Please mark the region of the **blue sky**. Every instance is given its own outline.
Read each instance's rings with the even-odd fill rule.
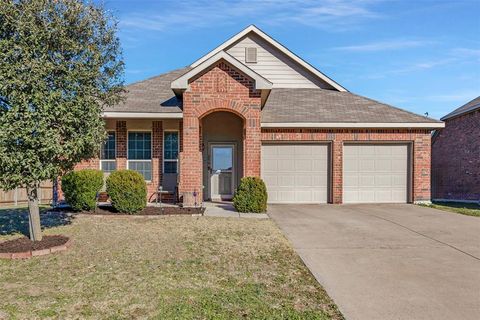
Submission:
[[[188,65],[250,24],[254,24],[320,70],[352,92],[378,100],[421,114],[428,112],[433,118],[439,118],[480,94],[480,0],[451,1],[431,0],[371,0],[349,1],[340,0],[310,1],[301,0],[285,1],[276,0],[264,1],[143,1],[105,0],[104,4],[119,20],[120,35],[126,63],[125,81],[129,83]]]

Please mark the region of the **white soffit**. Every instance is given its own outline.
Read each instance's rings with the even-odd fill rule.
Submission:
[[[174,90],[186,90],[188,87],[188,81],[193,77],[199,73],[206,69],[212,65],[216,62],[222,59],[232,65],[236,68],[244,73],[255,81],[255,89],[272,89],[272,83],[245,65],[224,51],[220,51],[197,65],[192,69],[188,72],[175,80],[171,84],[171,88]]]
[[[274,47],[286,55],[294,61],[313,74],[329,84],[336,89],[343,92],[348,91],[343,87],[333,80],[308,63],[304,60],[299,57],[287,48],[275,40],[255,26],[251,25],[246,28],[226,41],[216,48],[191,64],[191,67],[194,68],[201,64],[213,56],[222,51],[246,35],[250,32],[254,32],[255,33],[269,43]]]
[[[261,123],[261,128],[424,128],[428,129],[439,128],[444,128],[445,126],[444,122],[432,123],[427,122],[425,123],[355,123],[341,122],[333,123],[335,122],[320,123],[322,122],[314,123],[303,123],[298,122],[294,123]]]
[[[163,112],[158,113],[150,112],[103,112],[102,115],[103,118],[113,118],[136,119],[157,118],[168,119],[182,119],[183,117],[183,113]]]

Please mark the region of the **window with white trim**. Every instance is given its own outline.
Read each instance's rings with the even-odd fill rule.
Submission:
[[[178,131],[164,131],[164,148],[163,153],[164,157],[163,164],[163,173],[178,173],[178,164],[179,142],[179,136]]]
[[[116,170],[116,136],[114,131],[110,131],[106,133],[108,134],[107,139],[101,147],[100,158],[100,168],[103,172],[108,173]]]
[[[128,167],[129,169],[137,171],[142,174],[146,181],[150,181],[152,180],[151,141],[151,132],[135,132],[131,131],[133,132],[128,132]]]

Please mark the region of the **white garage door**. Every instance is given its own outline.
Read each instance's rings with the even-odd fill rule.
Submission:
[[[269,203],[326,203],[328,194],[328,145],[312,144],[267,144],[262,146],[262,177],[266,183]]]
[[[344,145],[343,164],[343,203],[403,203],[407,202],[408,168],[408,145],[404,144],[373,144],[369,145],[363,144]]]

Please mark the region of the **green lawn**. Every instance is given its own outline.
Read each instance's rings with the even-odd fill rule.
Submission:
[[[435,202],[430,205],[427,206],[429,207],[446,211],[472,216],[480,217],[480,207],[478,204],[470,203],[448,202]]]
[[[21,261],[0,260],[0,314],[12,319],[46,318],[63,319],[251,319],[344,319],[326,293],[309,272],[281,232],[271,220],[243,219],[237,218],[187,217],[135,218],[78,216],[73,218],[61,217],[59,223],[50,223],[55,226],[45,230],[45,234],[64,234],[73,238],[74,243],[68,252]],[[0,241],[16,237],[15,230],[0,236]]]

